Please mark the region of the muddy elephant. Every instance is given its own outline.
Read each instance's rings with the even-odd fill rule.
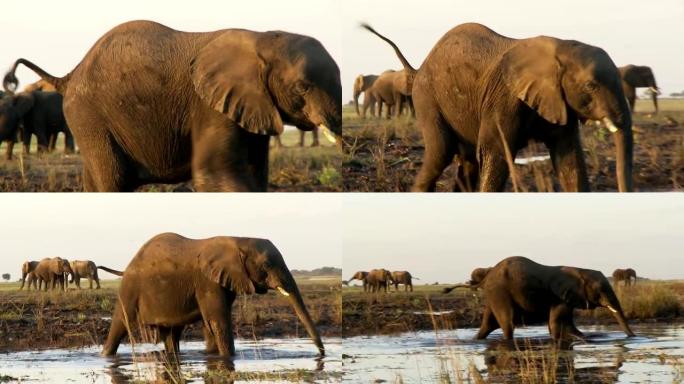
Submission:
[[[359,74],[355,79],[353,87],[353,100],[355,109],[357,116],[365,118],[367,110],[370,107],[371,116],[375,116],[376,101],[371,93],[366,91],[374,84],[379,75],[363,75]],[[358,100],[359,96],[364,93],[363,116],[359,110]]]
[[[70,283],[74,283],[78,289],[81,289],[80,282],[81,278],[87,278],[88,280],[90,289],[93,289],[93,280],[96,285],[96,289],[100,289],[100,282],[97,269],[99,269],[94,262],[89,260],[73,260],[69,262],[73,272],[72,277]]]
[[[433,48],[419,69],[414,69],[393,42],[367,25],[363,26],[391,45],[408,74],[408,81],[416,111],[417,123],[422,132],[425,145],[424,158],[413,187],[413,191],[434,191],[438,179],[456,155],[459,161],[454,191],[503,191],[516,155],[530,140],[542,142],[549,150],[554,170],[564,191],[589,191],[589,182],[580,139],[580,120],[602,120],[614,135],[617,155],[616,168],[619,191],[632,191],[633,139],[631,113],[622,88],[619,71],[605,50],[579,42],[543,36],[524,39],[514,39],[502,36],[481,24],[469,23],[457,26],[445,34]],[[514,189],[518,189],[515,172],[512,180]]]
[[[368,292],[378,292],[382,289],[386,293],[391,282],[391,274],[389,270],[383,269],[373,269],[368,272],[365,279],[366,283],[368,286]]]
[[[114,355],[129,326],[143,324],[157,330],[160,337],[164,342],[166,351],[174,354],[178,352],[180,336],[185,326],[202,319],[207,352],[217,352],[222,356],[235,356],[231,313],[231,308],[237,294],[264,294],[271,290],[276,290],[288,298],[295,311],[322,356],[324,348],[317,329],[306,308],[296,283],[278,249],[268,240],[262,239],[222,236],[199,240],[189,239],[174,233],[165,233],[156,236],[143,245],[124,272],[119,291],[119,300],[115,308],[109,333],[102,352],[103,355]]]
[[[539,264],[525,257],[516,256],[507,258],[496,264],[474,288],[481,288],[484,293],[485,306],[481,326],[477,334],[476,339],[484,339],[493,331],[501,327],[504,339],[512,339],[515,326],[547,322],[550,334],[554,340],[568,340],[572,336],[583,337],[582,332],[577,329],[574,322],[574,309],[594,309],[598,307],[608,308],[613,314],[623,331],[630,337],[634,335],[628,325],[619,301],[606,277],[600,271],[564,266],[548,266]]]
[[[22,265],[22,270],[21,285],[19,290],[23,290],[23,289],[28,278],[28,285],[27,290],[30,290],[32,285],[36,291],[38,290],[37,283],[37,279],[34,272],[40,261],[25,261]]]
[[[448,293],[457,288],[468,288],[476,290],[479,285],[484,279],[489,272],[494,268],[491,267],[481,267],[473,269],[471,273],[471,279],[465,284],[459,284],[449,287],[444,288],[442,292],[444,293]]]
[[[400,284],[404,285],[405,291],[411,290],[409,291],[413,292],[412,279],[418,279],[413,276],[407,271],[391,271],[391,279],[390,283],[395,286],[395,291],[399,291],[398,290],[399,283]]]
[[[38,290],[44,289],[47,292],[48,286],[52,286],[53,290],[58,283],[61,290],[66,291],[66,281],[67,275],[72,275],[73,271],[68,260],[57,257],[52,258],[46,258],[40,261],[36,267],[34,273],[38,280]]]
[[[636,88],[640,88],[644,87],[649,89],[655,112],[658,113],[658,105],[657,96],[661,93],[658,87],[653,73],[651,68],[647,66],[639,66],[630,64],[619,68],[620,75],[621,75],[623,91],[629,103],[631,112],[634,111],[636,96]]]
[[[633,284],[635,285],[637,281],[637,276],[635,270],[631,268],[625,269],[616,269],[612,275],[615,286],[617,286],[620,281],[624,281],[625,286],[629,286]],[[633,283],[631,282],[633,278]]]
[[[353,280],[360,280],[362,283],[363,287],[363,291],[366,292],[369,290],[368,281],[367,283],[366,277],[368,276],[368,272],[364,271],[358,271],[346,282],[348,283],[352,281]]]
[[[341,87],[339,70],[336,63],[320,42],[311,37],[279,31],[257,32],[240,29],[227,29],[204,33],[181,32],[151,21],[133,21],[119,25],[100,38],[76,67],[62,78],[54,77],[26,59],[18,59],[4,78],[5,89],[16,88],[18,81],[14,74],[18,64],[24,64],[64,94],[64,111],[68,123],[79,145],[84,164],[83,177],[85,191],[129,191],[148,183],[177,183],[192,179],[197,191],[266,191],[268,182],[268,157],[270,136],[282,133],[285,123],[307,131],[317,127],[341,135]]]
[[[53,150],[55,145],[57,136],[61,131],[65,136],[64,154],[74,153],[75,149],[74,139],[64,117],[62,106],[62,96],[55,92],[33,91],[29,92],[23,92],[5,97],[0,102],[0,139],[8,144],[6,158],[11,160],[13,143],[19,132],[23,142],[24,155],[29,153],[31,141],[33,134],[37,137],[39,153],[46,152]]]

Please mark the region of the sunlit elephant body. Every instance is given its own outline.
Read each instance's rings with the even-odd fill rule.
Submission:
[[[22,273],[20,291],[24,288],[26,280],[28,279],[28,285],[27,290],[30,290],[32,285],[36,291],[38,289],[37,284],[37,279],[34,272],[40,261],[25,261],[22,265]]]
[[[85,278],[88,279],[90,289],[93,289],[93,280],[96,284],[96,288],[100,290],[100,282],[99,278],[96,264],[92,261],[88,260],[71,260],[70,265],[73,273],[71,282],[75,283],[78,289],[81,289],[80,282],[81,278]]]
[[[370,108],[371,116],[375,116],[376,101],[374,95],[368,91],[377,79],[379,75],[358,75],[354,82],[353,89],[353,100],[357,116],[361,116],[365,118],[368,108]],[[358,100],[359,96],[364,93],[363,116],[359,109]]]
[[[501,35],[480,24],[469,23],[457,26],[445,34],[436,44],[418,70],[412,67],[392,41],[377,33],[369,26],[364,26],[393,46],[408,75],[408,81],[416,111],[417,123],[423,134],[425,151],[422,165],[413,187],[414,191],[433,191],[440,176],[456,155],[460,161],[454,190],[503,191],[516,154],[532,140],[543,142],[550,152],[553,165],[563,191],[585,191],[590,189],[580,138],[580,120],[602,120],[615,133],[618,187],[620,191],[630,191],[632,187],[632,158],[633,144],[631,114],[622,87],[618,69],[606,52],[599,48],[575,41],[542,36],[525,39],[513,39]],[[517,188],[515,176],[512,185]]]
[[[405,291],[409,290],[413,293],[413,288],[412,281],[415,277],[412,276],[410,272],[406,271],[391,271],[391,282],[395,287],[395,291],[398,291],[398,287],[400,284],[404,285]]]
[[[636,284],[637,280],[637,276],[635,270],[631,268],[625,269],[616,269],[612,275],[615,286],[617,286],[620,281],[624,281],[624,283],[627,287],[633,284]],[[633,278],[633,283],[632,281]]]
[[[68,275],[73,274],[73,270],[71,268],[68,260],[57,257],[52,258],[46,258],[40,261],[33,272],[38,280],[38,290],[44,289],[47,292],[48,286],[52,286],[53,290],[58,283],[60,285],[60,289],[64,291],[66,290],[66,280]]]
[[[658,113],[658,104],[657,97],[660,93],[653,73],[651,68],[647,66],[639,66],[630,64],[619,68],[622,81],[623,90],[628,101],[632,112],[634,111],[636,96],[636,88],[649,88],[655,112]]]
[[[235,355],[231,314],[232,304],[238,294],[264,294],[270,289],[276,289],[288,297],[302,323],[322,355],[324,348],[317,330],[307,311],[297,286],[279,251],[270,241],[262,239],[230,237],[224,236],[198,240],[189,239],[173,233],[165,233],[156,236],[143,245],[124,272],[119,291],[119,300],[115,309],[109,333],[103,349],[103,355],[114,355],[129,326],[134,327],[138,324],[155,329],[165,344],[166,352],[178,353],[180,335],[185,326],[199,320],[203,322],[207,352],[218,352],[222,357]]]
[[[476,337],[482,340],[498,327],[502,329],[504,339],[512,339],[515,326],[526,325],[547,322],[551,336],[556,340],[567,339],[572,335],[582,337],[583,335],[574,324],[574,309],[593,309],[599,306],[609,308],[623,330],[629,337],[634,335],[628,325],[619,302],[609,282],[600,271],[563,266],[550,266],[542,265],[524,257],[516,256],[504,259],[491,269],[479,283],[473,287],[482,289],[484,293],[485,308],[480,329]]]
[[[378,292],[382,289],[386,293],[391,282],[391,272],[385,269],[373,269],[368,272],[365,279],[367,283],[368,287],[368,292]]]
[[[62,78],[56,78],[25,59],[18,59],[4,80],[5,89],[15,87],[18,81],[14,75],[17,65],[24,64],[64,94],[64,111],[69,125],[78,141],[84,164],[84,186],[87,191],[127,191],[148,183],[176,183],[191,179],[198,191],[263,191],[267,190],[269,137],[281,133],[286,123],[308,131],[320,125],[341,136],[341,88],[338,67],[321,43],[311,37],[278,31],[260,33],[236,28],[204,33],[181,32],[151,21],[133,21],[117,26],[99,39],[76,68]]]
[[[363,291],[366,292],[369,290],[368,281],[367,283],[366,277],[368,276],[368,272],[364,271],[358,271],[347,281],[350,282],[353,280],[360,280],[362,283],[363,287]]]

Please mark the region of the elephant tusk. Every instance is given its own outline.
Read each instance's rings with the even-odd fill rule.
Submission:
[[[661,93],[659,89],[655,87],[649,87],[649,90],[658,95],[662,94]]]
[[[609,118],[606,117],[602,120],[603,122],[611,133],[614,133],[618,131],[618,129],[615,125]]]
[[[277,289],[281,294],[287,297],[291,296],[290,295],[287,291],[282,288],[283,287],[278,286]]]
[[[613,306],[608,305],[607,307],[611,312],[615,313],[619,312],[612,307]]]
[[[326,125],[322,124],[321,124],[317,127],[321,129],[325,137],[332,143],[336,143],[338,141],[337,140],[330,130]]]

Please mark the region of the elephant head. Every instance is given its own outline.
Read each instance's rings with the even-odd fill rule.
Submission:
[[[653,73],[650,67],[646,66],[637,66],[632,64],[618,68],[622,79],[624,92],[627,93],[632,94],[636,91],[633,89],[644,87],[649,89],[653,104],[655,109],[655,113],[658,113],[658,105],[657,96],[661,93],[658,87]],[[631,95],[629,96],[633,97],[635,96]]]
[[[632,191],[632,167],[633,145],[631,112],[624,94],[618,69],[606,52],[602,49],[571,40],[561,40],[542,36],[520,41],[502,55],[490,81],[499,82],[503,80],[510,93],[516,97],[550,123],[563,126],[569,123],[571,119],[603,121],[610,131],[615,134],[617,164],[616,168],[619,191]]]
[[[552,279],[550,286],[552,293],[561,301],[573,308],[584,309],[594,309],[597,307],[603,307],[609,309],[624,332],[630,337],[634,335],[628,325],[619,301],[606,277],[600,271],[582,269],[569,267],[561,267],[563,274]]]
[[[234,244],[227,247],[213,248],[200,256],[200,268],[209,279],[238,293],[251,294],[264,294],[271,290],[276,290],[287,297],[312,340],[322,356],[325,351],[319,334],[306,308],[296,283],[278,249],[268,240],[262,239],[240,238]]]
[[[368,272],[364,271],[358,271],[347,281],[357,280],[364,281],[366,278],[368,274]]]
[[[21,291],[24,287],[27,276],[34,271],[37,266],[39,262],[35,261],[25,261],[22,266],[22,275],[21,279],[22,283],[20,287]],[[30,291],[30,287],[31,283],[29,281],[29,288],[28,288]]]
[[[201,49],[191,63],[191,76],[195,91],[205,103],[217,111],[226,115],[241,127],[252,133],[274,135],[282,133],[284,124],[291,124],[302,130],[312,130],[318,126],[325,132],[331,131],[337,136],[341,136],[341,87],[339,70],[336,63],[320,42],[310,37],[276,31],[258,33],[242,30],[227,30],[220,33]]]
[[[355,108],[357,115],[361,115],[359,110],[358,103],[358,99],[361,93],[364,92],[371,87],[378,77],[377,75],[358,75],[354,82],[353,89],[353,99]]]
[[[29,92],[27,93],[23,92],[18,94],[5,97],[0,100],[0,141],[2,141],[15,138],[19,124],[24,116],[32,109],[35,103],[35,98],[33,94]]]

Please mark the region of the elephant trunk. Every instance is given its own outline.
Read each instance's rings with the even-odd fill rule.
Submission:
[[[27,272],[23,271],[22,272],[22,276],[21,280],[22,282],[20,287],[19,290],[23,290],[25,283],[26,278],[28,274]],[[30,291],[30,286],[29,289]]]
[[[298,288],[294,285],[289,291],[287,296],[297,315],[304,326],[313,342],[318,349],[321,356],[325,356],[325,350],[319,334],[305,306]]]
[[[635,335],[630,328],[624,315],[624,313],[618,300],[616,296],[613,294],[607,297],[603,297],[601,301],[601,305],[609,309],[615,318],[621,328],[626,335],[630,337],[634,337]]]
[[[633,136],[631,124],[631,119],[628,118],[629,124],[625,125],[614,133],[614,137],[616,148],[616,171],[618,183],[618,188],[620,192],[629,192],[633,191],[633,182],[632,178],[633,162]]]
[[[660,92],[659,91],[656,85],[649,88],[651,89],[650,90],[651,96],[655,111],[655,114],[657,114],[659,110],[658,107],[658,102],[657,97]]]
[[[353,95],[353,100],[355,108],[355,110],[357,114],[357,116],[361,116],[361,114],[359,109],[358,100],[359,97],[361,92],[355,87]]]

